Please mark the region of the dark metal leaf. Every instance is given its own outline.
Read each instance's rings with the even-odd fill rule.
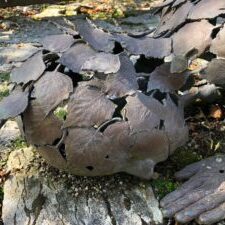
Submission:
[[[217,16],[225,13],[225,1],[223,0],[202,0],[193,7],[188,16],[188,19],[196,20],[201,19],[207,19],[214,18]]]
[[[90,129],[82,128],[78,128],[74,129],[68,129],[68,136],[65,141],[66,149],[68,157],[68,165],[71,171],[79,175],[87,175],[91,176],[102,175],[106,175],[121,171],[121,169],[125,164],[127,157],[127,155],[123,153],[128,149],[116,148],[119,146],[114,144],[113,138],[109,138],[98,132],[94,129],[88,128]]]
[[[205,20],[203,20],[196,22],[188,23],[183,27],[176,32],[173,36],[173,50],[175,55],[185,55],[191,51],[191,50],[195,49],[198,51],[198,55],[201,55],[210,44],[211,40],[211,34],[214,27],[209,22]]]
[[[208,80],[208,81],[218,85],[224,85],[225,83],[225,59],[213,59],[208,65],[205,71],[205,76],[203,75],[204,78]]]
[[[163,7],[171,5],[175,0],[166,0],[161,3],[155,6],[158,8],[163,8]]]
[[[145,130],[151,130],[160,125],[160,118],[156,112],[155,114],[155,109],[158,108],[163,108],[162,104],[153,98],[145,95],[142,93],[137,92],[134,96],[129,96],[126,98],[127,104],[125,107],[126,113],[126,118],[127,118],[130,125],[132,131]]]
[[[21,67],[17,68],[14,69],[11,74],[11,80],[12,82],[21,83],[25,84],[31,81],[36,81],[43,73],[46,67],[44,63],[43,58],[42,52],[39,52],[30,58],[21,65]]]
[[[16,88],[18,89],[13,90],[10,95],[4,98],[3,99],[0,103],[0,120],[3,120],[16,117],[17,116],[23,112],[24,112],[27,107],[28,103],[28,98],[29,92],[27,91],[22,92],[21,88]]]
[[[124,54],[119,54],[120,64],[121,65],[119,71],[115,74],[109,74],[106,79],[105,84],[104,91],[109,97],[110,98],[114,98],[121,97],[133,94],[138,88],[138,86],[136,78],[136,73],[133,65],[128,56]]]
[[[29,143],[36,145],[52,145],[54,141],[61,138],[62,134],[61,127],[62,125],[60,121],[55,117],[53,113],[49,115],[48,114],[47,118],[45,112],[42,111],[42,107],[38,101],[34,100],[31,100],[28,107],[26,110],[23,114],[23,121],[25,133],[26,138]]]
[[[104,31],[99,28],[96,27],[90,20],[86,19],[87,20],[79,19],[75,21],[76,28],[78,32],[84,41],[86,42],[96,50],[99,51],[110,52],[114,49],[115,45],[114,37],[109,33],[104,32]]]
[[[70,48],[75,42],[73,36],[65,34],[62,34],[58,35],[50,35],[42,39],[41,42],[44,48],[50,51],[55,52],[64,52]]]
[[[171,62],[170,69],[170,73],[181,73],[188,69],[188,60],[186,56],[180,55],[176,55],[178,56],[174,56]]]
[[[101,52],[103,53],[98,53],[94,56],[91,57],[83,64],[82,69],[83,70],[97,71],[98,72],[107,74],[112,73],[117,73],[120,68],[120,60],[118,55],[114,55],[109,53],[105,53]]]
[[[164,63],[164,64],[158,67],[150,74],[150,78],[148,84],[148,91],[159,89],[162,92],[168,92],[178,90],[184,85],[188,76],[189,75],[185,72],[181,73],[171,73],[170,70],[170,63]]]
[[[131,127],[131,129],[134,135],[142,141],[142,136],[138,134],[142,132],[144,136],[148,135],[148,138],[151,138],[151,134],[156,135],[164,136],[161,140],[166,140],[165,134],[167,136],[168,140],[167,144],[163,141],[161,147],[159,142],[156,140],[160,140],[158,138],[152,143],[158,144],[158,151],[162,153],[159,154],[158,156],[157,153],[154,159],[160,158],[160,154],[163,157],[167,157],[168,152],[161,149],[167,149],[168,145],[170,146],[170,151],[174,151],[177,147],[183,144],[187,141],[188,137],[188,130],[185,124],[183,113],[180,106],[177,106],[167,94],[163,101],[163,104],[156,99],[151,96],[147,96],[141,93],[137,93],[135,96],[131,96],[127,97],[127,104],[126,109],[127,111],[126,116]],[[144,138],[143,141],[138,144],[140,145],[145,145]],[[165,133],[157,132],[153,130],[159,130]],[[175,135],[179,130],[179,136]],[[147,152],[142,154],[148,154]]]
[[[176,7],[186,2],[188,0],[177,0],[173,3],[172,7]]]
[[[223,27],[219,32],[216,37],[216,38],[212,40],[212,45],[211,43],[210,51],[215,54],[219,57],[225,57],[225,27]]]
[[[161,18],[161,21],[155,33],[156,36],[166,32],[173,33],[173,31],[185,22],[187,18],[189,12],[193,6],[193,4],[192,3],[188,1],[186,4],[184,4],[181,6],[174,12],[171,10]],[[168,36],[168,33],[167,34]]]
[[[137,160],[137,159],[142,160],[146,159],[150,159],[154,161],[154,163],[157,163],[163,161],[167,159],[169,155],[169,140],[166,133],[163,131],[155,129],[142,129],[144,130],[139,130],[132,133],[131,136],[132,139],[135,140],[130,150],[130,154]]]
[[[148,37],[140,38],[139,39],[130,37],[126,35],[117,35],[117,41],[121,43],[123,47],[127,49],[130,53],[135,55],[139,55],[141,54],[146,56],[144,57],[163,58],[166,56],[170,55],[171,51],[171,39],[169,38],[160,38],[156,39]]]
[[[77,43],[77,44],[64,53],[60,59],[60,63],[67,67],[71,70],[76,73],[79,73],[81,70],[84,63],[90,58],[94,56],[95,56],[96,52],[88,45],[83,43]]]
[[[82,85],[82,84],[77,87],[74,93],[70,98],[68,105],[68,115],[63,127],[88,127],[99,126],[106,121],[111,119],[115,110],[116,106],[108,99],[106,97],[99,89],[90,85],[90,87],[87,83]]]
[[[41,109],[45,115],[46,116],[54,109],[64,100],[68,99],[69,96],[72,91],[73,93],[73,84],[71,78],[67,76],[66,75],[56,71],[52,71],[54,72],[45,72],[43,76],[35,83],[33,92],[32,93],[32,97],[36,99],[36,101],[40,103],[40,105]]]
[[[65,170],[67,167],[66,161],[62,156],[60,153],[58,148],[53,146],[41,146],[37,148],[39,154],[51,165],[60,169]]]

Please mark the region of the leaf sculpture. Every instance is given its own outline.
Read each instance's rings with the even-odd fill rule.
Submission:
[[[225,13],[225,2],[222,0],[216,0],[216,2],[213,0],[203,0],[201,1],[200,1],[193,7],[188,16],[188,19],[194,20],[203,19],[209,19],[214,18]]]
[[[84,41],[85,41],[97,51],[112,52],[115,46],[115,41],[113,37],[110,33],[107,33],[100,29],[95,26],[90,20],[86,19],[87,20],[79,19],[75,21],[76,28],[78,32]]]
[[[138,89],[138,85],[136,79],[136,73],[133,65],[129,58],[124,54],[119,55],[120,61],[120,68],[118,72],[114,74],[109,74],[106,79],[104,90],[104,91],[109,97],[110,98],[116,98],[131,95]]]
[[[82,66],[82,70],[87,71],[95,71],[101,73],[109,74],[112,73],[116,73],[120,69],[121,63],[120,65],[120,60],[118,55],[113,55],[108,53],[104,53],[102,52],[90,57],[87,61],[86,60]]]
[[[76,88],[75,92],[71,97],[68,103],[68,116],[64,124],[64,127],[91,127],[95,126],[99,127],[104,122],[111,119],[115,110],[115,105],[108,99],[106,97],[97,87],[86,85],[80,85]]]
[[[167,32],[167,36],[168,34],[169,33],[173,33],[174,30],[179,26],[180,26],[185,23],[186,20],[189,13],[193,6],[193,4],[192,3],[188,1],[187,3],[182,5],[174,12],[172,10],[167,13],[161,18],[161,22],[158,27],[156,31],[155,35],[159,35]]]
[[[22,91],[21,88],[15,88],[17,89],[13,90],[11,94],[3,99],[0,103],[0,120],[3,120],[16,117],[17,116],[24,112],[28,105],[28,98],[29,92],[27,91]]]
[[[41,42],[44,48],[50,51],[58,53],[64,52],[70,48],[75,42],[73,36],[65,34],[60,34],[62,35],[51,35],[46,37],[41,40]]]
[[[209,62],[208,66],[205,71],[205,74],[203,74],[203,77],[208,80],[208,81],[218,85],[224,85],[225,83],[224,75],[225,73],[225,59],[214,59],[210,62]]]
[[[214,27],[209,22],[205,20],[203,20],[196,22],[188,23],[185,25],[174,34],[172,38],[173,40],[173,51],[175,55],[185,55],[193,49],[195,49],[198,51],[198,55],[200,55],[210,46],[211,40],[211,35]]]
[[[107,175],[119,172],[126,172],[147,179],[152,177],[155,164],[167,158],[178,147],[184,144],[187,139],[187,128],[184,121],[183,106],[176,94],[185,83],[187,78],[188,53],[196,47],[200,55],[210,43],[213,26],[206,21],[193,22],[201,26],[198,38],[206,35],[205,44],[199,41],[183,43],[184,34],[188,24],[180,28],[181,23],[186,23],[186,20],[176,21],[172,18],[170,28],[174,30],[169,38],[155,37],[147,32],[132,37],[125,33],[111,33],[96,27],[91,21],[79,19],[75,21],[76,27],[78,33],[75,37],[69,34],[55,35],[41,39],[45,53],[40,52],[31,57],[12,73],[11,78],[20,92],[14,92],[0,103],[0,109],[1,121],[14,116],[21,114],[25,136],[28,142],[36,146],[38,151],[48,162],[54,166],[74,174],[88,176]],[[195,4],[194,2],[190,3],[180,2],[176,7],[172,7],[173,1],[165,3],[168,7],[163,9],[165,16],[171,10],[175,12],[180,10],[186,5]],[[163,62],[169,56],[172,56],[172,62]],[[174,51],[181,46],[182,55]],[[20,89],[19,84],[23,85],[24,92]],[[87,81],[85,74],[91,74]],[[147,70],[142,69],[143,64]],[[140,78],[145,81],[140,83]]]
[[[223,57],[224,59],[225,55],[225,27],[223,27],[219,32],[216,37],[216,38],[212,40],[212,45],[211,43],[210,51],[215,54],[219,57]]]
[[[62,134],[62,132],[61,128],[62,124],[53,114],[46,116],[42,109],[41,105],[36,100],[32,100],[29,104],[28,108],[26,110],[23,114],[23,120],[25,135],[28,142],[33,145],[38,146],[52,145],[55,141],[56,140],[61,138]]]
[[[183,71],[180,73],[171,73],[170,70],[170,63],[164,63],[164,64],[156,68],[150,75],[149,81],[148,84],[148,91],[156,90],[157,89],[163,92],[173,92],[180,89],[183,85],[184,86],[186,81],[188,77],[188,75],[187,71]]]
[[[71,70],[76,73],[79,73],[82,69],[83,64],[90,58],[94,56],[95,56],[96,53],[91,47],[84,43],[77,43],[77,44],[64,53],[60,59],[60,63],[65,66],[69,68]]]
[[[32,97],[38,102],[39,102],[41,108],[45,115],[46,116],[54,109],[64,100],[68,99],[71,92],[73,92],[73,84],[71,79],[63,74],[59,72],[55,71],[51,72],[45,72],[45,73],[37,82],[34,86]],[[50,81],[51,85],[48,85]]]
[[[11,74],[11,81],[16,83],[18,84],[22,83],[25,84],[31,81],[36,81],[43,73],[46,68],[45,64],[44,64],[42,52],[38,52],[33,56],[23,63],[21,67],[17,68],[14,69]]]
[[[162,38],[156,39],[148,37],[141,38],[139,39],[127,36],[128,35],[118,35],[117,37],[117,41],[121,43],[123,47],[127,49],[131,54],[138,55],[142,54],[146,57],[161,58],[163,58],[171,54],[171,39],[169,38]]]

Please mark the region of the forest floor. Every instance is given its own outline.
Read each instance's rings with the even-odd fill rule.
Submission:
[[[13,51],[12,45],[19,49],[26,44],[33,43],[37,43],[40,38],[45,35],[57,33],[58,29],[50,22],[54,16],[54,20],[60,22],[64,16],[72,17],[81,14],[87,14],[94,19],[98,20],[108,21],[122,29],[147,29],[153,24],[147,20],[149,10],[157,1],[144,1],[122,0],[124,1],[105,0],[97,1],[86,0],[77,2],[67,5],[52,5],[21,7],[17,7],[9,9],[0,9],[0,52],[12,48],[11,53],[8,51],[9,56]],[[197,103],[186,110],[186,120],[190,130],[189,141],[186,145],[179,149],[166,161],[157,165],[155,179],[151,182],[157,198],[160,199],[164,196],[178,187],[181,184],[175,180],[173,176],[174,173],[187,165],[200,160],[209,156],[221,153],[225,153],[225,101],[221,101],[210,103]],[[10,151],[27,147],[26,142],[17,134],[7,142],[1,143],[1,131],[0,134],[0,149],[1,155],[0,168],[0,203],[4,194],[2,188],[5,179],[4,166],[7,160],[7,156]],[[95,178],[87,179],[78,178],[77,181],[82,189],[88,185],[89,190],[95,187],[94,183],[98,183],[96,186],[103,186],[107,183],[114,181],[125,185],[131,182],[143,184],[150,181],[142,181],[127,175],[116,175],[109,178],[104,178],[96,180]],[[9,61],[5,61],[0,57],[0,100],[9,94],[10,88],[9,75],[12,68],[20,64],[19,62],[13,62],[13,56]],[[54,169],[46,166],[48,173],[59,173]],[[108,23],[104,25],[110,26]]]

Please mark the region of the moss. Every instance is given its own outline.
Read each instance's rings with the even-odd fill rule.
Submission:
[[[10,73],[0,73],[0,82],[4,82],[7,81],[8,82],[10,78]]]
[[[27,143],[26,142],[22,137],[18,137],[18,138],[12,141],[12,147],[15,149],[19,149],[28,147]]]
[[[203,157],[199,154],[193,151],[192,149],[181,148],[177,150],[176,150],[174,154],[170,157],[172,164],[176,165],[176,170],[179,170],[185,167],[186,166],[198,161],[200,161],[202,158]]]
[[[163,177],[161,178],[157,178],[157,179],[152,181],[152,184],[151,182],[154,191],[156,195],[157,199],[161,199],[169,193],[173,191],[179,187],[179,182],[176,182],[171,179],[163,178]]]
[[[114,18],[119,18],[124,17],[124,13],[122,9],[118,8],[116,8],[113,13],[112,16]]]
[[[5,97],[9,95],[9,91],[7,88],[6,90],[0,91],[0,101]]]

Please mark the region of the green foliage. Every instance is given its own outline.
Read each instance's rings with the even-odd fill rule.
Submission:
[[[9,91],[10,90],[6,89],[2,91],[0,89],[0,101],[5,97],[9,95]]]
[[[158,199],[161,199],[169,193],[173,191],[179,187],[179,182],[175,182],[171,179],[163,178],[156,178],[158,179],[152,180],[152,184],[151,182],[154,191]]]
[[[12,147],[15,149],[19,149],[28,147],[27,143],[26,142],[22,137],[19,137],[13,141],[12,142]]]
[[[181,148],[177,150],[176,150],[174,154],[170,157],[171,162],[175,165],[177,171],[185,167],[186,166],[198,161],[200,161],[202,158],[203,157],[199,154],[193,151],[192,149]]]
[[[0,73],[0,81],[3,82],[7,81],[8,82],[10,78],[10,73]]]
[[[58,107],[54,112],[54,114],[57,118],[61,120],[65,120],[68,113],[67,108],[68,107]]]

